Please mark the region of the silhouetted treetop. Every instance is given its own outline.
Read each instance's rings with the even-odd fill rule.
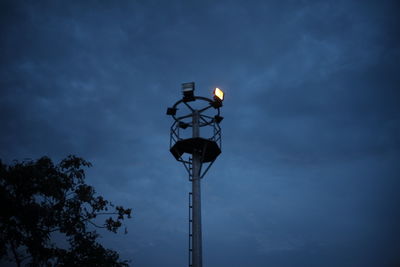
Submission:
[[[115,233],[122,225],[123,219],[131,217],[131,209],[126,209],[121,206],[115,206],[101,196],[97,196],[94,188],[85,183],[85,173],[83,168],[90,167],[90,163],[81,158],[73,156],[69,156],[58,164],[54,164],[50,158],[44,157],[34,161],[15,162],[9,166],[0,162],[0,201],[2,207],[0,217],[0,258],[13,261],[19,266],[27,263],[32,266],[128,266],[127,261],[121,261],[117,252],[105,248],[96,240],[99,236],[95,229],[104,228]]]

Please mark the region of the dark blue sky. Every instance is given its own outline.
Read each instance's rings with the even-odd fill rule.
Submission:
[[[129,234],[104,235],[103,244],[119,251],[123,258],[132,260],[135,266],[185,266],[187,259],[187,195],[190,187],[184,168],[168,153],[170,119],[164,111],[180,97],[181,82],[196,81],[197,94],[209,97],[216,86],[227,91],[223,112],[223,152],[202,182],[204,266],[215,266],[388,266],[400,262],[399,158],[400,154],[400,79],[399,72],[400,54],[399,1],[131,1],[0,1],[0,50],[0,158],[8,163],[14,159],[35,158],[46,155],[58,161],[70,153],[82,156],[95,165],[88,172],[88,183],[94,185],[98,192],[115,203],[133,208],[133,219],[127,223]]]

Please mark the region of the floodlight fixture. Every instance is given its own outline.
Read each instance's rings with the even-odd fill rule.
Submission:
[[[177,108],[176,110],[176,108],[172,108],[171,107],[167,108],[167,110],[166,114],[168,115],[172,115],[172,116],[176,115]]]
[[[189,124],[184,122],[180,121],[178,125],[180,128],[185,129],[189,126]]]
[[[224,93],[221,89],[217,88],[215,88],[213,93],[214,97],[214,102],[213,100],[212,106],[217,109],[218,108],[222,107],[222,103],[224,99]]]
[[[224,93],[221,89],[217,88],[215,88],[214,93],[214,99],[216,100],[223,101],[224,99]]]
[[[218,125],[224,118],[224,117],[217,115],[215,117],[214,115],[214,120]]]
[[[194,82],[190,82],[188,83],[184,83],[182,84],[182,88],[183,98],[184,102],[188,102],[196,100],[195,99],[194,94],[195,84]]]

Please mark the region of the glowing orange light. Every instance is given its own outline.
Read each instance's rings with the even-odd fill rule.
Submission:
[[[223,101],[224,97],[224,92],[218,88],[215,88],[214,92],[214,96],[216,97],[221,101]]]

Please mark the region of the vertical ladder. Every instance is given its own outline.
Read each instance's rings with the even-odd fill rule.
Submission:
[[[193,250],[193,211],[192,196],[192,192],[189,192],[189,240],[188,249],[189,247],[188,262],[188,266],[191,267],[192,267],[193,255],[192,256]]]
[[[188,232],[189,236],[188,241],[188,266],[191,267],[193,266],[193,203],[192,192],[189,192],[189,217],[188,215],[189,221],[189,225]],[[189,181],[193,182],[193,174],[192,157],[189,157]]]

